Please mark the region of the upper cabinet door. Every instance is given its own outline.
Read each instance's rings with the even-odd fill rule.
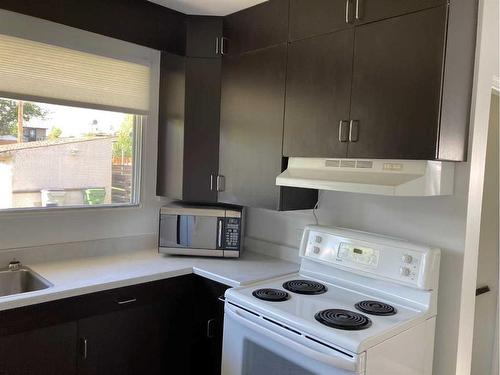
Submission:
[[[220,113],[220,93],[221,59],[203,58],[188,58],[186,62],[186,89],[184,141],[183,178],[183,200],[195,202],[217,202],[217,193],[215,187],[215,181],[218,170],[219,133]]]
[[[224,18],[224,53],[231,55],[235,55],[245,52],[279,44],[287,41],[288,37],[288,24],[289,4],[289,0],[271,0],[264,3],[259,4],[251,8],[235,13]]]
[[[439,119],[441,86],[444,58],[444,46],[447,15],[447,6],[441,6],[419,12],[357,27],[355,32],[354,65],[351,107],[351,119],[355,121],[353,125],[353,138],[348,147],[348,157],[423,159],[435,159]]]
[[[281,173],[282,161],[283,114],[285,91],[285,78],[287,43],[241,55],[223,58],[220,136],[219,172],[225,178],[225,189],[218,194],[220,202],[273,209],[277,209],[279,198],[279,188],[275,183],[276,177]]]
[[[347,152],[348,128],[352,74],[352,56],[355,30],[351,29],[294,42],[289,45],[287,75],[283,156],[332,157],[346,157]]]
[[[187,33],[186,40],[186,56],[191,57],[200,57],[213,58],[221,56],[222,19],[221,17],[198,16],[188,16],[186,24]]]
[[[351,1],[341,0],[290,0],[290,40],[296,40],[308,37],[332,32],[352,27],[354,21],[355,13],[354,5]]]
[[[365,23],[401,15],[429,8],[438,6],[447,2],[446,0],[349,0],[353,3],[354,9],[354,19],[356,23]]]

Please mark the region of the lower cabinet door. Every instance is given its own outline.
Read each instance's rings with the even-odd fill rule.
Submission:
[[[165,331],[165,322],[162,317],[160,305],[147,305],[83,319],[78,322],[79,334],[78,374],[83,375],[108,375],[115,374],[119,375],[166,374],[168,369],[167,364],[166,342],[169,334]]]
[[[7,336],[0,337],[0,374],[5,375],[69,375],[76,374],[77,354],[77,325],[75,321],[69,323],[47,327]]]
[[[194,285],[194,302],[193,319],[191,324],[194,331],[191,335],[191,357],[195,359],[191,371],[191,375],[220,375],[221,371],[222,350],[224,305],[218,298],[223,296],[228,286],[205,278],[200,276],[193,277]]]

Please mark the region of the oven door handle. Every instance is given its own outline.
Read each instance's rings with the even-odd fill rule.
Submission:
[[[310,358],[323,363],[329,366],[354,372],[359,371],[359,368],[357,358],[349,358],[339,353],[334,353],[327,354],[320,352],[300,343],[279,334],[244,317],[239,310],[235,310],[226,304],[225,313],[231,318],[253,331],[263,335],[289,348]]]

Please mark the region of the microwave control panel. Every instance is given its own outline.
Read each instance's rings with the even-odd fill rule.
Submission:
[[[223,225],[221,225],[220,230],[222,231],[220,239],[221,239],[221,243],[218,244],[220,248],[227,250],[240,250],[241,225],[241,218],[225,218],[219,218],[219,223]]]

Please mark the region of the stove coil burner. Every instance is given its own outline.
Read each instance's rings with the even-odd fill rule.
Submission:
[[[291,296],[286,292],[281,290],[275,289],[271,289],[268,288],[264,289],[259,289],[252,292],[252,295],[257,298],[262,300],[274,302],[280,302],[288,300]]]
[[[371,320],[367,317],[361,314],[347,310],[339,309],[328,309],[319,312],[315,314],[315,319],[319,322],[330,327],[345,330],[362,330],[371,327]]]
[[[394,307],[385,303],[377,301],[372,301],[368,300],[366,301],[362,301],[355,304],[356,309],[362,312],[369,314],[381,316],[387,316],[394,315],[398,312]]]
[[[308,280],[292,280],[284,283],[283,286],[288,291],[300,294],[313,295],[321,294],[326,292],[327,290],[326,286],[320,283],[314,281]]]

